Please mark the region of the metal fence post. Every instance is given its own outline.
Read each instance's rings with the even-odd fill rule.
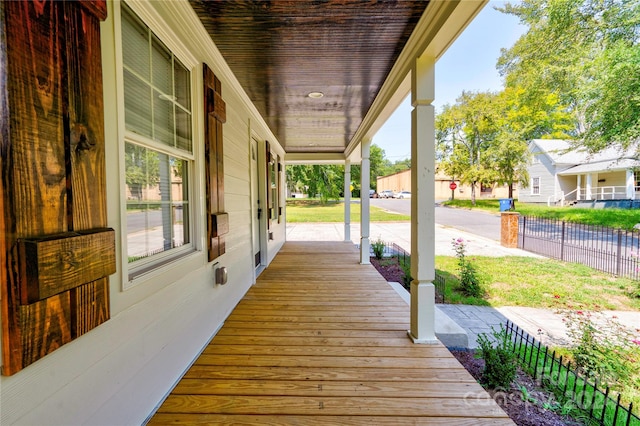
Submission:
[[[563,219],[562,223],[561,234],[561,241],[560,256],[560,260],[564,261],[564,253],[565,241],[566,233],[565,229],[566,227],[566,223]]]
[[[617,229],[617,243],[616,264],[616,276],[621,276],[622,258],[622,231],[621,229]]]

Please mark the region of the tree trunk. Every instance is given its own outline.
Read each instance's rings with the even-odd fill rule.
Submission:
[[[473,181],[471,184],[471,202],[472,206],[476,206],[476,191],[475,189],[476,185],[476,181]]]

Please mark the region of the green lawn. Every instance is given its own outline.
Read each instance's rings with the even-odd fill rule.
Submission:
[[[525,216],[535,216],[549,218],[553,218],[572,222],[626,229],[628,230],[632,229],[634,225],[640,223],[640,212],[636,209],[615,209],[611,208],[603,209],[592,209],[569,207],[548,207],[544,205],[521,203],[516,201],[515,206],[518,213]],[[445,205],[462,208],[483,210],[499,213],[499,199],[478,199],[474,208],[469,200],[453,200],[442,202]]]
[[[471,261],[484,281],[485,296],[481,298],[465,297],[456,290],[458,283],[457,258],[436,255],[436,269],[447,281],[446,303],[456,303],[498,306],[522,306],[557,309],[567,308],[593,310],[640,310],[640,282],[624,278],[617,278],[580,264],[562,262],[550,259],[525,257],[502,257],[468,256],[467,259]]]
[[[344,202],[329,201],[323,204],[319,200],[309,199],[299,199],[297,200],[287,200],[287,206],[286,211],[288,223],[292,223],[335,222],[344,222]],[[408,216],[386,211],[376,207],[370,206],[370,222],[377,222],[402,221],[410,221],[410,217]],[[351,217],[351,223],[357,223],[360,221],[360,202],[352,203],[350,207]]]

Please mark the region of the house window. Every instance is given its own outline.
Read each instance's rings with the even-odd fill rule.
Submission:
[[[532,195],[540,195],[540,177],[535,177],[533,178],[532,179]]]
[[[123,4],[122,11],[122,42],[125,118],[125,165],[127,241],[127,253],[130,266],[130,279],[177,255],[192,250],[191,237],[190,179],[194,163],[192,136],[191,73],[178,59],[130,9]]]
[[[634,170],[634,180],[635,184],[634,184],[636,193],[637,192],[640,192],[640,170],[636,170],[635,172]]]

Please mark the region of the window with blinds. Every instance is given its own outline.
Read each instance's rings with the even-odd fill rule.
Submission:
[[[191,92],[191,76],[189,71],[159,39],[127,6],[122,6],[122,32],[123,78],[125,109],[125,173],[127,208],[127,250],[130,267],[130,279],[153,268],[175,255],[192,250],[190,235],[189,179],[193,164]]]
[[[532,179],[531,192],[532,195],[540,195],[541,192],[540,191],[541,182],[540,177],[533,177]]]

